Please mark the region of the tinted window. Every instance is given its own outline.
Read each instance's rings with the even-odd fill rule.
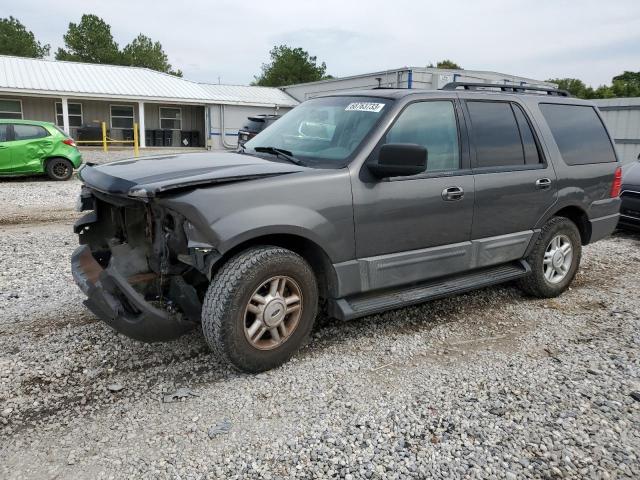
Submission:
[[[8,125],[4,124],[0,124],[0,142],[4,142],[8,140]]]
[[[555,104],[540,104],[540,108],[547,122],[565,163],[569,165],[577,165],[610,162],[616,162],[614,149],[602,123],[593,107],[586,106]]]
[[[471,119],[474,140],[476,151],[477,167],[517,166],[526,164],[519,129],[510,103],[504,102],[469,101],[467,104]]]
[[[405,143],[421,145],[427,148],[428,155],[427,166],[427,171],[453,169],[460,168],[458,135],[456,117],[453,103],[449,101],[431,101],[410,104],[401,114],[387,134],[385,143]]]
[[[517,122],[521,137],[526,164],[536,164],[541,163],[541,161],[538,149],[532,129],[523,111],[518,105],[512,104],[512,106]]]
[[[13,124],[14,136],[14,140],[25,140],[42,138],[47,136],[50,134],[42,127],[33,125]]]

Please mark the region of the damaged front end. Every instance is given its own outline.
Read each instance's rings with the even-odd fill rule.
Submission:
[[[117,195],[107,195],[84,186],[80,198],[80,210],[90,210],[74,224],[74,232],[79,235],[80,245],[72,255],[72,272],[75,281],[86,295],[85,305],[96,315],[116,330],[134,339],[149,342],[175,339],[199,323],[203,297],[207,287],[206,261],[215,257],[215,253],[207,252],[208,258],[199,251],[190,251],[187,235],[190,225],[180,214],[148,202]]]

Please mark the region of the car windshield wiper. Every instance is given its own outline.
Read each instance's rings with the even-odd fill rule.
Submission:
[[[278,157],[281,157],[297,165],[305,165],[302,161],[298,159],[293,156],[292,152],[287,150],[275,147],[267,146],[263,147],[257,146],[259,147],[254,147],[254,151],[258,152],[269,153],[274,155]]]

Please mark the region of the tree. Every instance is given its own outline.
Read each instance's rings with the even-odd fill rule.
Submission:
[[[640,96],[640,72],[625,71],[624,73],[613,77],[611,90],[614,96],[619,97],[636,97]]]
[[[294,48],[284,45],[280,45],[273,48],[270,52],[270,62],[262,65],[262,73],[255,77],[254,85],[278,87],[293,84],[310,82],[333,77],[326,76],[326,63],[317,64],[317,57],[308,55],[310,54],[301,48]]]
[[[448,59],[445,59],[440,61],[436,63],[436,68],[443,69],[449,69],[462,70],[463,68],[454,62]],[[429,66],[433,67],[432,65]]]
[[[555,83],[558,87],[560,89],[568,91],[572,96],[580,98],[593,98],[593,89],[580,80],[575,78],[558,78],[554,79],[545,80],[548,82]]]
[[[125,46],[122,52],[122,60],[123,64],[132,66],[145,67],[150,69],[172,74],[181,77],[183,73],[179,70],[173,71],[166,54],[163,50],[160,42],[155,42],[150,38],[140,33],[132,42]]]
[[[96,15],[84,14],[78,24],[70,22],[67,33],[63,36],[66,49],[59,48],[56,53],[55,58],[58,60],[64,60],[108,64],[118,64],[122,63],[122,57],[117,44],[113,38],[110,27],[107,23]]]
[[[42,58],[49,55],[50,47],[48,44],[42,44],[36,40],[34,34],[26,29],[24,25],[14,17],[10,16],[9,18],[0,18],[0,54],[34,58]]]

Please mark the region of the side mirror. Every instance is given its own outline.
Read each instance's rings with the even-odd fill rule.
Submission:
[[[418,174],[424,172],[426,168],[428,155],[427,150],[424,146],[413,144],[402,144],[386,144],[382,146],[379,152],[378,161],[373,163],[368,164],[368,168],[376,177],[380,178],[400,176],[409,176]]]

